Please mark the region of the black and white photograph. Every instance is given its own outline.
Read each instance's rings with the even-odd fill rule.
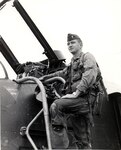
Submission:
[[[65,150],[121,150],[121,0],[0,0],[0,150]]]

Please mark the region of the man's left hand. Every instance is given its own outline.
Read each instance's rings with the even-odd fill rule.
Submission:
[[[80,94],[81,92],[78,90],[75,91],[77,92],[73,92],[72,94],[67,94],[61,97],[62,98],[68,98],[66,99],[73,98],[77,98]]]
[[[63,96],[61,98],[65,99],[64,98],[70,99],[68,98],[78,98],[73,94],[67,94]]]

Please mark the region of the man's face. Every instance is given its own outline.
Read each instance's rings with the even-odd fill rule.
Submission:
[[[70,53],[74,54],[81,50],[81,46],[82,47],[80,42],[79,41],[75,39],[76,40],[72,40],[67,43],[69,51],[70,51]]]

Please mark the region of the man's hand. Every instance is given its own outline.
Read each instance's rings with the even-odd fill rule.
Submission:
[[[73,94],[67,94],[61,97],[62,99],[67,98],[67,99],[71,98],[75,98],[77,97]]]
[[[76,92],[71,93],[73,94],[67,94],[61,97],[62,98],[68,98],[66,99],[72,98],[76,98],[82,93],[78,90],[76,90]]]
[[[43,76],[39,78],[40,81],[44,81],[45,80],[45,76]]]

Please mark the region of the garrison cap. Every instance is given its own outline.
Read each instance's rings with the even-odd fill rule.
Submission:
[[[77,39],[81,41],[80,37],[78,35],[69,33],[67,37],[67,42],[69,42],[69,41]]]

